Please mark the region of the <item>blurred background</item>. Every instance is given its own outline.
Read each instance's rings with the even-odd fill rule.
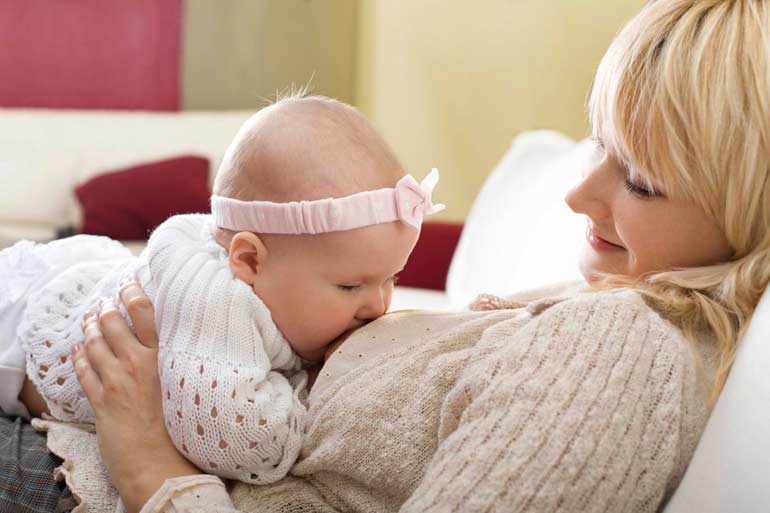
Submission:
[[[157,110],[170,111],[255,110],[288,86],[310,84],[313,92],[332,96],[357,106],[381,130],[411,172],[420,178],[434,165],[443,173],[438,195],[448,206],[443,219],[463,221],[484,179],[519,132],[539,128],[554,129],[579,139],[589,131],[584,107],[595,69],[615,32],[645,3],[640,0],[476,0],[109,0],[0,0],[0,107]]]

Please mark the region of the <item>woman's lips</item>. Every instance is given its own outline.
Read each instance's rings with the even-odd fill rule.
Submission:
[[[598,236],[590,226],[587,231],[586,237],[588,242],[594,250],[603,252],[614,251],[621,251],[626,249],[621,246],[612,243]]]

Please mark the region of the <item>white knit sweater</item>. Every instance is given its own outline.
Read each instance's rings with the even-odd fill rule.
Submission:
[[[102,295],[115,296],[119,278],[135,272],[155,307],[159,339],[159,368],[163,390],[163,406],[168,430],[176,447],[197,466],[211,473],[256,484],[270,483],[283,477],[297,458],[302,444],[306,412],[300,395],[305,391],[306,373],[300,370],[300,361],[275,325],[267,308],[248,285],[234,277],[229,267],[225,250],[213,240],[210,215],[186,215],[171,218],[154,231],[145,250],[135,262],[121,264],[118,268],[86,264],[60,276],[56,288],[41,290],[40,297],[61,295],[67,284],[82,297],[93,297],[92,291],[82,283],[84,275],[105,284],[100,289]],[[25,341],[32,370],[39,372],[42,364],[47,374],[68,375],[68,383],[77,383],[71,364],[62,357],[69,352],[74,323],[79,324],[84,305],[76,300],[69,308],[59,308],[59,320],[49,320],[44,326],[55,326],[42,337],[39,307],[31,306],[27,322],[38,327]],[[56,417],[66,420],[90,421],[93,417],[80,387],[63,388],[52,381],[30,375]],[[57,325],[67,326],[66,336],[57,336]]]

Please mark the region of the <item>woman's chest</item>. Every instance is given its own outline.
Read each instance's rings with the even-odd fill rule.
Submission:
[[[406,499],[420,480],[438,444],[443,418],[443,404],[465,370],[487,356],[487,351],[480,343],[486,330],[501,322],[509,322],[520,314],[507,312],[447,314],[421,312],[372,324],[370,329],[362,329],[328,361],[311,393],[308,430],[301,460],[293,471],[300,475],[313,475],[316,480],[332,471],[338,479],[352,481],[374,494],[379,490],[389,490],[388,497]],[[341,489],[340,483],[328,487]]]

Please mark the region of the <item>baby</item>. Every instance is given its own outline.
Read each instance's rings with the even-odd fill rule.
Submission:
[[[67,421],[93,422],[93,413],[77,381],[69,355],[71,344],[83,340],[81,317],[97,307],[101,298],[117,296],[122,281],[135,277],[153,301],[160,339],[159,366],[167,428],[178,450],[206,472],[257,484],[272,483],[285,475],[298,456],[304,432],[306,412],[303,399],[307,378],[302,363],[320,361],[327,346],[339,335],[384,314],[389,307],[395,276],[402,269],[418,238],[423,217],[444,207],[431,204],[431,192],[439,177],[435,169],[421,184],[405,173],[388,145],[360,113],[348,105],[323,97],[294,97],[281,100],[255,114],[243,125],[226,152],[215,182],[211,215],[174,216],[155,230],[142,254],[136,259],[119,243],[103,237],[79,236],[43,245],[23,241],[0,253],[0,407],[7,413],[27,413],[17,398],[27,376],[55,418]]]

